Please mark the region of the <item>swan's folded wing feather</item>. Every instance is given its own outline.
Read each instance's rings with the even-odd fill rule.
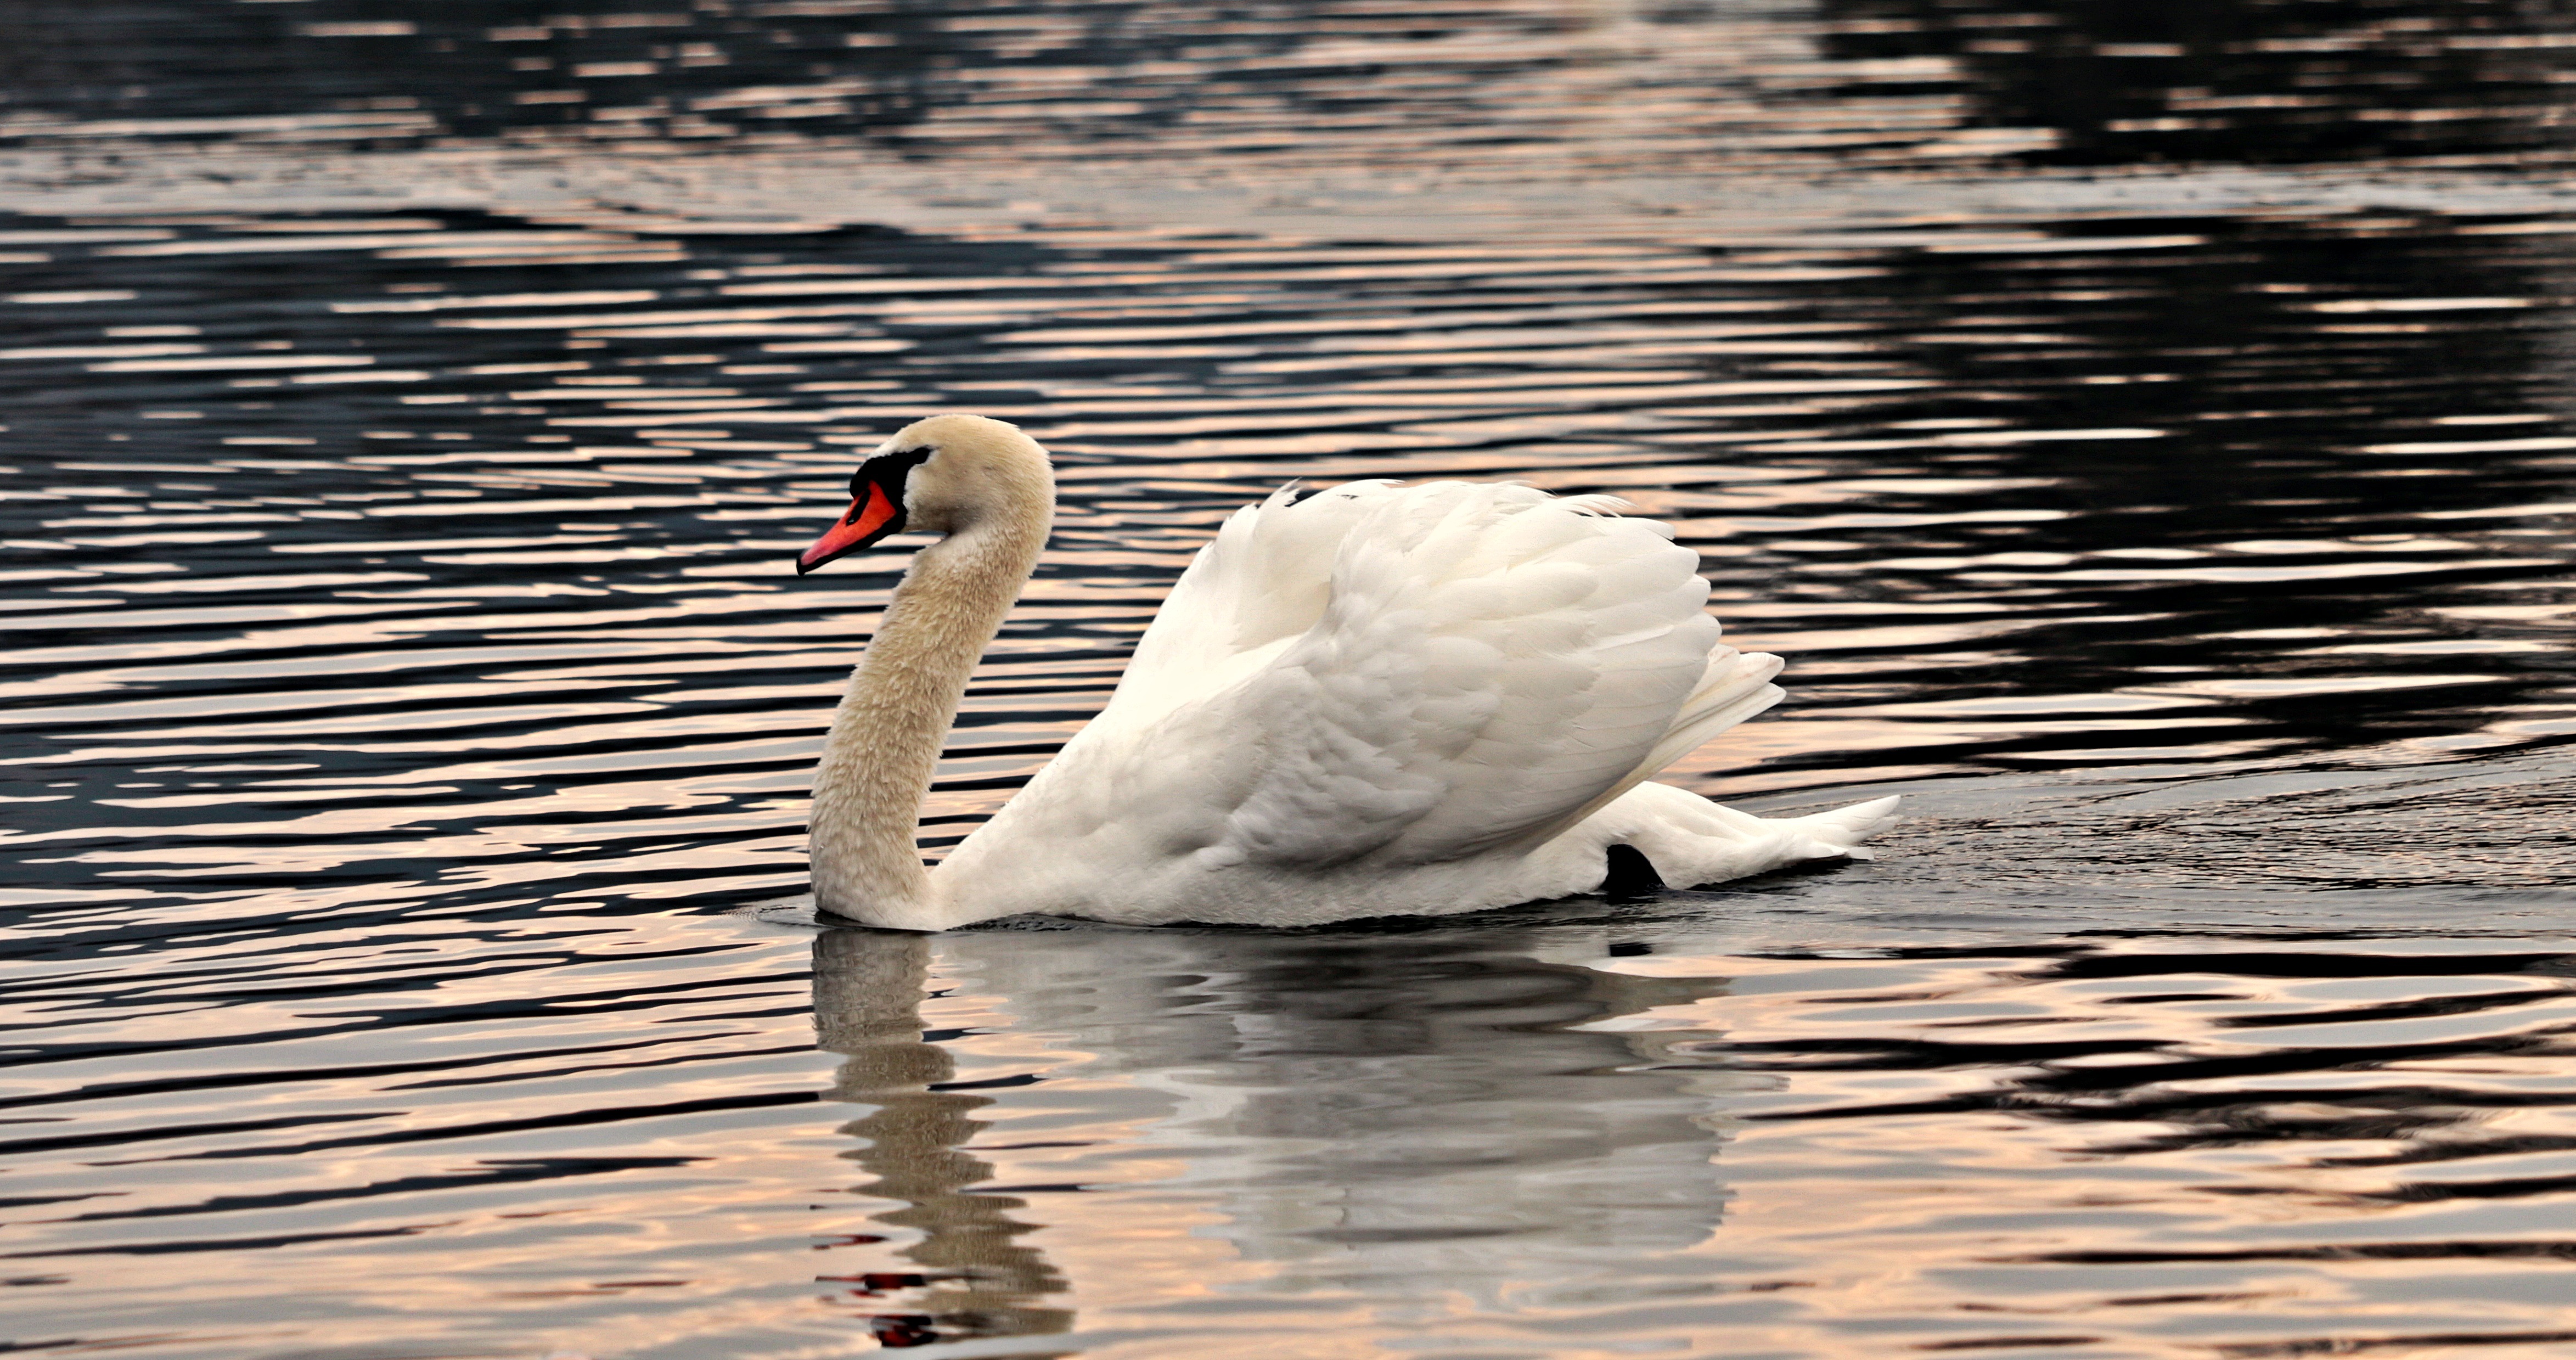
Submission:
[[[1366,495],[1367,515],[1341,533],[1319,617],[1251,672],[1172,711],[1175,727],[1230,736],[1210,758],[1232,767],[1221,832],[1203,854],[1211,864],[1248,860],[1315,867],[1373,855],[1388,863],[1424,863],[1469,856],[1552,828],[1639,772],[1710,678],[1719,626],[1706,615],[1696,555],[1671,543],[1653,523],[1607,517],[1525,488],[1436,483]]]
[[[1384,481],[1364,481],[1299,499],[1293,485],[1232,513],[1175,584],[1134,652],[1112,703],[1116,717],[1138,722],[1234,684],[1258,664],[1263,652],[1310,629],[1322,615],[1331,587],[1333,561],[1341,541],[1387,491]]]

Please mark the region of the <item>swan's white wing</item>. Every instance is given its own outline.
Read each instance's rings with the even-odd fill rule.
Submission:
[[[1365,480],[1299,499],[1292,485],[1233,513],[1180,577],[1136,648],[1115,695],[1112,712],[1121,720],[1142,721],[1231,686],[1321,619],[1331,592],[1333,565],[1341,542],[1388,493],[1389,482]]]
[[[1553,499],[1524,487],[1434,483],[1409,488],[1351,487],[1293,506],[1274,500],[1238,519],[1184,579],[1139,654],[1142,688],[1112,704],[1127,732],[1140,717],[1187,744],[1193,791],[1223,803],[1201,862],[1325,866],[1375,854],[1386,863],[1435,863],[1556,830],[1682,754],[1706,735],[1765,706],[1778,694],[1765,683],[1777,662],[1720,649],[1694,554],[1669,542],[1659,525],[1590,513],[1599,503]],[[1327,570],[1315,561],[1324,540],[1332,543]]]

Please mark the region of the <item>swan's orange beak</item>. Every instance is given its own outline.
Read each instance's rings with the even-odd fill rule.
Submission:
[[[862,495],[855,499],[842,519],[799,555],[796,568],[801,575],[843,555],[869,546],[900,528],[903,516],[900,504],[892,499],[880,484],[868,482]]]

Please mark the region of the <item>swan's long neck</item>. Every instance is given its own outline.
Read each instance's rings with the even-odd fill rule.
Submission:
[[[1046,540],[1051,505],[992,515],[922,550],[897,588],[869,649],[856,668],[833,720],[815,777],[809,845],[817,907],[876,926],[929,930],[942,928],[941,910],[915,844],[919,812],[971,673],[1015,601]]]

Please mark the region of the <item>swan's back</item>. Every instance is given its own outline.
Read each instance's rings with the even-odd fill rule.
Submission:
[[[1361,482],[1295,501],[1284,492],[1235,514],[1182,577],[1142,642],[1112,703],[1039,783],[1077,782],[1153,823],[1162,854],[1182,849],[1211,870],[1237,864],[1312,871],[1361,860],[1392,866],[1456,860],[1554,834],[1721,729],[1778,698],[1766,682],[1778,663],[1720,648],[1696,554],[1672,543],[1661,525],[1609,515],[1611,498],[1558,498],[1521,486],[1437,482],[1408,487]],[[1021,801],[1057,802],[1035,783]]]

